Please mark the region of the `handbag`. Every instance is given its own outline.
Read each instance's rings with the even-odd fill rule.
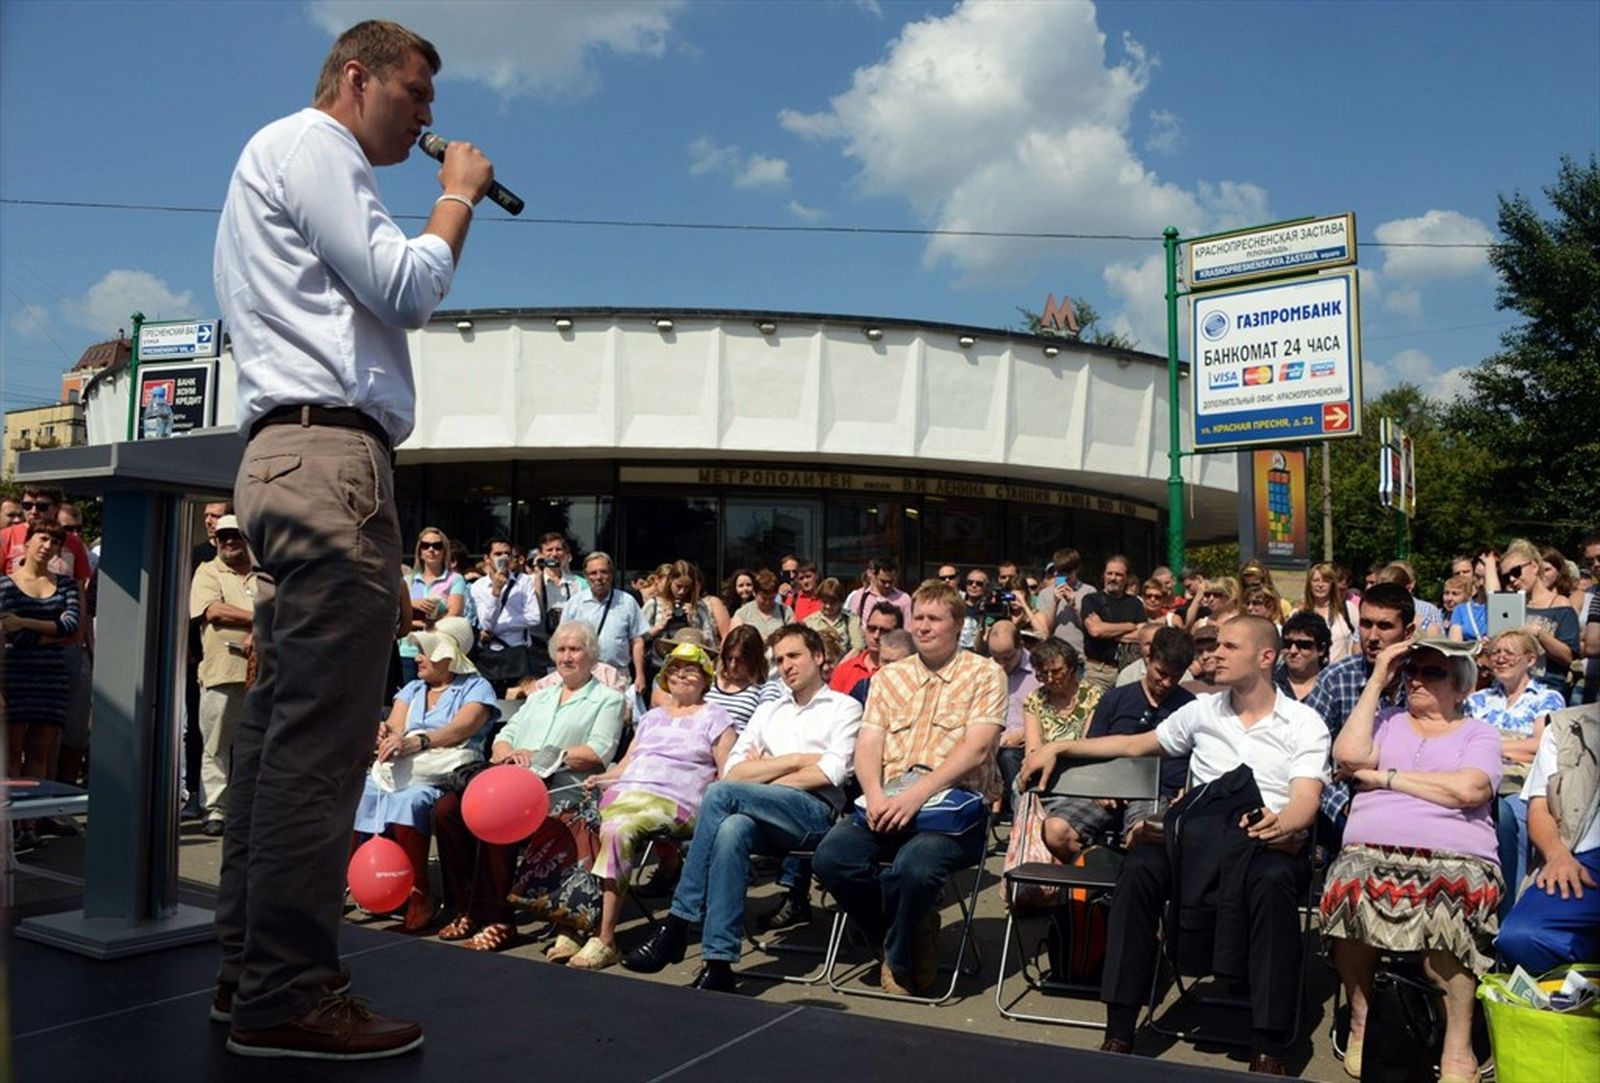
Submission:
[[[503,687],[516,683],[533,674],[535,669],[533,654],[525,640],[519,644],[509,644],[495,637],[492,632],[488,642],[478,644],[471,656],[480,675],[492,684]],[[510,576],[500,593],[495,612],[482,627],[492,629],[497,621],[514,586],[516,576]]]
[[[473,748],[457,747],[429,748],[413,756],[375,762],[369,772],[371,780],[382,792],[393,793],[414,785],[437,786],[446,780],[457,770],[466,765],[481,762],[481,754]]]
[[[1443,1041],[1443,1027],[1437,1002],[1441,994],[1429,981],[1381,969],[1374,978],[1364,1034],[1361,1079],[1365,1083],[1434,1083],[1434,1069]]]
[[[1003,867],[1007,873],[1021,865],[1031,863],[1057,865],[1062,863],[1043,843],[1042,834],[1044,811],[1039,794],[1019,794],[1014,802],[1014,816]],[[1007,905],[1017,911],[1024,911],[1053,908],[1061,902],[1061,888],[1046,885],[1019,883],[1014,886],[1006,899]]]
[[[955,836],[961,835],[985,822],[987,814],[987,803],[979,793],[959,787],[951,787],[934,794],[925,801],[907,830],[914,832],[930,832]],[[892,797],[902,792],[931,769],[919,766],[914,767],[898,780],[883,787],[885,796]],[[856,799],[854,817],[856,824],[866,827],[866,797],[862,795]]]

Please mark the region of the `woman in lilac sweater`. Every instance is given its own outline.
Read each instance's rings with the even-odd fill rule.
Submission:
[[[1445,1037],[1441,1060],[1441,1083],[1466,1083],[1477,1078],[1477,1065],[1471,1046],[1471,1021],[1477,976],[1492,968],[1499,899],[1504,890],[1490,808],[1501,778],[1501,738],[1492,725],[1465,716],[1462,705],[1475,684],[1476,668],[1467,645],[1441,638],[1394,644],[1378,656],[1369,682],[1332,748],[1339,771],[1358,788],[1343,839],[1344,847],[1330,867],[1321,907],[1323,931],[1353,1010],[1345,1072],[1359,1078],[1368,1001],[1379,951],[1422,952],[1426,971],[1444,993]],[[1408,708],[1378,710],[1380,695],[1399,667]]]

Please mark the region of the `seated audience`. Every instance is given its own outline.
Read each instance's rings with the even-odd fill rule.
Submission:
[[[782,602],[778,600],[778,579],[770,569],[763,569],[755,575],[755,597],[738,609],[734,614],[731,627],[752,626],[764,642],[777,629],[793,621],[792,611]]]
[[[1278,686],[1297,700],[1304,701],[1314,687],[1323,669],[1328,665],[1333,638],[1326,622],[1317,613],[1299,609],[1285,621],[1280,634],[1282,642],[1282,660],[1276,675]]]
[[[855,767],[865,806],[836,824],[818,846],[813,860],[817,877],[870,942],[883,948],[880,989],[900,996],[926,987],[937,973],[938,898],[943,885],[953,871],[982,861],[988,837],[983,817],[956,835],[915,829],[918,812],[931,796],[953,786],[972,791],[990,803],[999,796],[993,750],[1006,721],[1007,703],[1005,674],[993,660],[959,649],[958,638],[964,604],[959,594],[943,583],[926,582],[913,595],[913,627],[918,654],[885,667],[875,679],[855,748]],[[880,875],[879,862],[892,863]]]
[[[1501,771],[1500,737],[1491,725],[1466,716],[1462,707],[1476,679],[1476,668],[1466,645],[1440,637],[1392,644],[1379,652],[1365,690],[1339,732],[1333,751],[1340,770],[1356,787],[1340,853],[1328,869],[1321,907],[1322,927],[1351,1007],[1350,1035],[1343,1067],[1348,1074],[1360,1078],[1371,987],[1380,952],[1422,952],[1424,969],[1443,992],[1445,1033],[1440,1068],[1442,1081],[1475,1080],[1478,1066],[1472,1050],[1471,1025],[1476,978],[1492,967],[1499,898],[1503,889],[1490,810]],[[1380,708],[1382,693],[1396,674],[1406,687],[1405,708]]]
[[[435,622],[435,631],[414,633],[418,678],[400,689],[388,718],[379,727],[375,763],[364,784],[353,827],[358,836],[385,835],[397,842],[411,861],[414,886],[405,912],[404,929],[418,933],[432,924],[439,910],[429,891],[428,863],[432,808],[443,792],[439,786],[455,769],[482,758],[480,732],[501,714],[493,690],[466,655],[472,641],[472,629],[462,617],[444,617]]]
[[[1181,682],[1181,687],[1193,695],[1200,695],[1224,690],[1224,686],[1217,681],[1217,670],[1220,661],[1216,651],[1221,625],[1209,621],[1192,627],[1190,633],[1195,652],[1194,661],[1185,680]]]
[[[469,588],[467,580],[448,566],[450,542],[439,528],[426,527],[418,534],[412,567],[404,577],[410,596],[412,632],[431,631],[434,624],[441,616],[466,617]],[[402,686],[417,678],[416,647],[408,635],[398,641],[397,648],[400,664]]]
[[[1536,976],[1564,963],[1590,961],[1600,956],[1600,788],[1591,751],[1600,746],[1600,708],[1593,704],[1559,711],[1549,718],[1524,790],[1528,806],[1528,830],[1540,858],[1533,877],[1502,926],[1497,943],[1506,970],[1519,965]],[[1587,752],[1588,770],[1583,767]]]
[[[1492,684],[1468,696],[1465,713],[1494,727],[1501,737],[1502,773],[1496,821],[1499,862],[1505,882],[1511,889],[1502,903],[1502,916],[1508,913],[1526,864],[1528,842],[1527,805],[1520,795],[1539,745],[1545,715],[1566,705],[1562,694],[1531,678],[1538,663],[1538,642],[1524,630],[1510,630],[1493,637],[1483,657],[1493,676]]]
[[[706,701],[706,694],[715,675],[715,666],[705,649],[686,642],[673,649],[656,680],[673,697],[669,706],[653,708],[640,719],[626,756],[606,771],[583,780],[587,791],[605,790],[599,806],[600,819],[598,849],[591,872],[602,884],[600,925],[567,965],[580,969],[602,970],[621,961],[614,941],[623,884],[641,848],[652,835],[666,833],[681,839],[691,835],[704,791],[721,770],[737,735],[731,720],[721,707]]]
[[[717,660],[716,675],[706,695],[707,701],[721,707],[731,719],[736,730],[741,732],[760,705],[779,696],[779,691],[768,683],[769,667],[765,646],[758,631],[752,626],[745,625],[732,628],[723,641],[720,654],[714,646],[705,648]],[[664,705],[663,699],[671,699],[664,691],[658,691],[657,706]],[[680,636],[669,649],[673,649],[687,638]]]
[[[1470,573],[1462,575],[1452,575],[1443,585],[1441,611],[1447,616],[1447,635],[1457,641],[1476,642],[1487,637],[1487,604],[1479,599],[1474,577]]]
[[[1119,687],[1135,683],[1141,679],[1146,671],[1151,643],[1157,630],[1166,625],[1166,621],[1150,620],[1141,625],[1138,632],[1139,657],[1121,667],[1113,687]]]
[[[662,639],[669,641],[682,628],[692,628],[701,634],[703,644],[714,645],[720,643],[727,631],[706,598],[701,597],[699,571],[686,561],[678,561],[658,569],[657,591],[654,596],[645,600],[641,608],[641,618],[644,625],[644,645],[647,649],[647,674],[653,683],[659,668],[658,660],[663,653],[651,654],[650,650]]]
[[[1178,628],[1161,628],[1152,639],[1149,665],[1138,683],[1117,688],[1099,698],[1086,730],[1077,725],[1062,728],[1037,747],[1082,737],[1131,736],[1149,732],[1196,697],[1179,686],[1194,657],[1194,645],[1188,634]],[[1097,836],[1112,831],[1119,837],[1142,820],[1163,815],[1167,803],[1185,787],[1189,765],[1188,757],[1167,757],[1161,765],[1160,798],[1154,802],[1122,802],[1073,797],[1046,796],[1043,800],[1046,815],[1041,836],[1047,848],[1059,859],[1068,863]]]
[[[863,678],[870,678],[882,665],[879,652],[881,636],[886,632],[902,627],[901,610],[889,602],[879,602],[868,614],[862,624],[864,646],[843,657],[834,669],[829,685],[835,690],[850,693]]]
[[[1284,601],[1272,587],[1262,586],[1251,589],[1247,594],[1244,611],[1248,614],[1272,621],[1278,627],[1284,618],[1279,615],[1284,610]]]
[[[859,703],[864,706],[868,697],[872,681],[882,667],[909,657],[916,652],[915,642],[910,632],[902,628],[894,628],[883,632],[879,638],[878,655],[881,664],[878,670],[861,678],[850,688],[849,693]],[[832,684],[830,677],[830,687],[837,687]]]
[[[703,965],[692,985],[696,988],[727,992],[736,988],[731,965],[740,959],[751,854],[778,856],[815,847],[845,807],[843,788],[850,773],[861,709],[853,699],[827,688],[822,679],[823,647],[819,633],[805,625],[789,624],[774,634],[771,648],[789,696],[760,707],[727,757],[721,780],[707,789],[689,852],[668,916],[651,939],[622,960],[626,968],[651,974],[683,959],[691,924],[701,924],[700,953]]]
[[[1129,850],[1112,896],[1100,998],[1107,1004],[1106,1052],[1131,1053],[1138,1014],[1149,995],[1157,961],[1157,930],[1173,888],[1173,861],[1183,862],[1184,937],[1212,941],[1203,961],[1218,977],[1246,980],[1252,1009],[1253,1071],[1285,1075],[1282,1048],[1292,1037],[1302,947],[1298,906],[1311,871],[1303,839],[1314,822],[1327,772],[1329,733],[1315,712],[1278,691],[1271,678],[1278,652],[1278,633],[1270,621],[1241,615],[1220,627],[1217,677],[1227,691],[1197,697],[1146,734],[1089,738],[1043,747],[1023,764],[1023,784],[1053,774],[1059,757],[1105,759],[1127,756],[1191,756],[1192,789],[1165,814],[1167,845],[1139,844]],[[1216,918],[1195,909],[1209,890],[1215,892]],[[1240,876],[1230,876],[1242,860],[1247,863]],[[1179,943],[1180,958],[1196,954]]]
[[[1042,687],[1024,647],[1018,626],[1013,620],[998,620],[989,631],[987,642],[990,657],[999,664],[1006,675],[1008,694],[1008,710],[1005,728],[1001,736],[997,753],[997,765],[1001,775],[1002,791],[997,811],[1003,816],[1010,816],[1012,785],[1026,750],[1025,702]]]
[[[861,650],[865,643],[860,617],[844,609],[845,592],[838,579],[830,577],[821,581],[816,590],[817,605],[806,615],[797,615],[797,619],[816,630],[832,632],[847,653]]]
[[[569,619],[558,626],[548,641],[553,670],[496,736],[488,761],[535,770],[536,761],[550,791],[550,819],[558,822],[576,845],[561,855],[568,860],[543,862],[517,885],[526,910],[552,924],[558,936],[545,955],[560,962],[581,950],[581,940],[599,923],[600,892],[587,867],[596,850],[599,822],[591,801],[586,811],[581,783],[610,763],[620,742],[627,705],[624,691],[604,685],[593,675],[600,647],[591,625]],[[461,811],[461,794],[450,793],[437,800],[432,815],[447,903],[455,907],[458,915],[438,932],[440,939],[465,941],[465,947],[480,951],[500,951],[514,942],[513,908],[509,903],[514,863],[525,842],[500,845],[481,842],[466,828]]]

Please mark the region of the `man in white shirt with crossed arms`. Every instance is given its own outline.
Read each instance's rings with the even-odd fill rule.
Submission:
[[[421,235],[408,240],[381,202],[372,168],[401,163],[429,123],[439,56],[432,44],[396,23],[368,20],[341,34],[322,66],[311,107],[267,125],[246,144],[231,179],[216,240],[213,278],[237,366],[238,422],[248,441],[234,489],[238,519],[266,574],[254,614],[259,671],[233,752],[216,925],[223,956],[211,1017],[231,1023],[228,1050],[247,1056],[369,1059],[405,1053],[423,1042],[420,1025],[374,1015],[349,997],[336,946],[350,831],[383,697],[387,660],[409,603],[400,585],[401,548],[393,485],[393,449],[412,432],[416,397],[405,332],[424,325],[451,286],[474,209],[493,181],[492,165],[470,144],[450,143],[438,176],[443,190]]]

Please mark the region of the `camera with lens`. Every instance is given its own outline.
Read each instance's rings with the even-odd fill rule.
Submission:
[[[983,608],[984,616],[997,619],[1009,617],[1012,604],[1015,600],[1015,592],[1008,590],[996,590],[991,592],[984,604]]]
[[[535,567],[549,569],[555,569],[559,568],[561,563],[558,559],[552,558],[541,558],[534,559],[533,563]]]

